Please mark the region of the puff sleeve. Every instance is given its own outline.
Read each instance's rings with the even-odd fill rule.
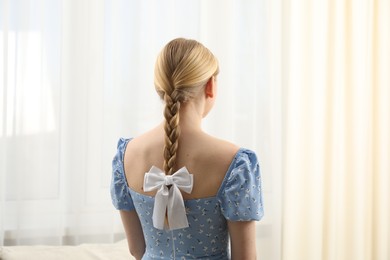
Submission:
[[[112,202],[115,208],[119,210],[125,210],[130,211],[135,209],[127,183],[126,178],[124,172],[123,159],[126,146],[130,139],[121,138],[118,142],[117,148],[117,152],[113,159],[112,164],[112,174],[111,185],[110,189]]]
[[[261,183],[260,169],[256,154],[252,151],[247,149],[241,149],[237,154],[223,182],[220,190],[218,196],[222,213],[227,220],[234,221],[241,221],[260,220],[263,216],[263,205]]]

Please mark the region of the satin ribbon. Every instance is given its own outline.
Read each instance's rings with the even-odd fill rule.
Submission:
[[[159,168],[153,166],[146,174],[145,172],[143,188],[145,192],[152,191],[158,189],[155,198],[153,213],[153,226],[158,229],[164,229],[165,216],[168,216],[169,229],[173,230],[177,229],[189,227],[183,198],[180,190],[181,190],[187,193],[191,193],[193,185],[193,175],[189,174],[188,170],[184,167],[180,169],[172,175],[167,175]],[[167,185],[171,185],[171,189],[168,189]]]

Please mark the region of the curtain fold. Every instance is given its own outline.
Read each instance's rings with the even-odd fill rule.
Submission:
[[[388,1],[295,1],[288,4],[285,33],[287,53],[287,79],[283,88],[286,104],[284,111],[285,117],[283,153],[284,157],[283,236],[283,259],[389,259],[389,238],[390,230],[388,222],[390,209],[389,199],[389,157],[390,65],[389,38],[390,26],[390,6]]]

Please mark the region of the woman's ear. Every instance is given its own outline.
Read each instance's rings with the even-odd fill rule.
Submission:
[[[215,95],[215,78],[213,75],[207,82],[205,88],[206,99],[207,98],[213,98]]]

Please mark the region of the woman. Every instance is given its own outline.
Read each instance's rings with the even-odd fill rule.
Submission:
[[[211,136],[202,131],[201,122],[214,105],[217,89],[218,62],[212,53],[197,41],[179,38],[173,40],[166,45],[158,56],[155,67],[155,89],[165,103],[163,123],[136,138],[119,140],[117,153],[113,161],[113,174],[111,188],[111,194],[114,206],[120,211],[131,254],[137,259],[191,259],[195,258],[214,259],[256,259],[255,234],[255,220],[260,220],[263,215],[260,174],[257,158],[254,152]]]

